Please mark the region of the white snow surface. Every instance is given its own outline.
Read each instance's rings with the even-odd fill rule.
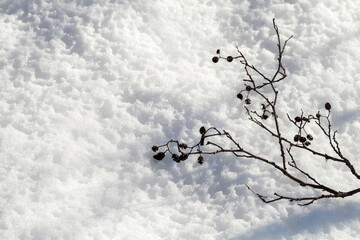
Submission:
[[[283,41],[293,34],[282,59],[289,75],[279,87],[279,117],[284,135],[291,137],[295,130],[287,120],[286,113],[294,116],[302,112],[315,114],[327,100],[332,103],[332,120],[344,153],[360,171],[358,141],[360,133],[360,61],[360,2],[352,0],[223,0],[72,0],[1,0],[0,5],[0,66],[1,80],[0,103],[0,239],[298,239],[357,239],[360,231],[359,195],[343,199],[321,200],[305,208],[286,201],[265,204],[246,188],[246,183],[259,193],[271,196],[275,192],[295,196],[315,193],[291,182],[274,169],[255,160],[238,158],[228,154],[205,156],[205,164],[199,165],[194,157],[177,164],[168,156],[162,161],[153,160],[151,146],[165,143],[172,138],[192,145],[199,140],[199,128],[214,126],[229,131],[235,139],[252,151],[275,159],[281,157],[277,146],[266,133],[249,121],[242,104],[235,96],[244,86],[242,80],[246,75],[238,61],[213,63],[211,59],[219,47],[225,56],[237,54],[235,46],[239,47],[249,61],[267,74],[272,74],[276,67],[276,37],[271,21],[275,18]],[[360,185],[345,166],[304,155],[301,165],[325,183],[345,191]],[[320,131],[314,127],[315,144],[321,149],[326,149],[326,141],[315,140]]]

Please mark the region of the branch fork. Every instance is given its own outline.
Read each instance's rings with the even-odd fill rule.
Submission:
[[[296,202],[301,206],[307,206],[321,199],[330,198],[343,198],[351,196],[360,192],[360,188],[355,188],[349,191],[340,191],[331,187],[317,179],[308,172],[302,169],[297,163],[301,161],[301,155],[295,156],[292,150],[295,148],[305,152],[312,153],[314,157],[322,159],[328,163],[335,162],[344,164],[352,175],[356,178],[360,180],[360,176],[350,160],[343,155],[340,145],[336,137],[337,132],[332,129],[330,116],[331,110],[331,103],[325,103],[326,114],[318,112],[314,114],[305,115],[303,111],[297,116],[293,118],[287,114],[287,118],[292,124],[294,129],[294,139],[289,139],[284,137],[279,121],[277,101],[279,93],[276,87],[279,84],[287,77],[286,69],[283,65],[282,58],[288,42],[293,36],[291,36],[282,43],[278,28],[273,18],[273,26],[277,39],[277,67],[273,75],[269,77],[264,74],[257,68],[249,63],[244,54],[236,47],[238,55],[223,57],[220,50],[216,51],[217,55],[212,58],[212,62],[216,63],[220,60],[225,60],[228,62],[238,61],[244,68],[247,78],[243,80],[245,88],[237,94],[237,98],[244,100],[246,112],[249,120],[269,134],[277,144],[279,153],[279,158],[275,160],[270,159],[258,154],[253,153],[234,139],[230,133],[224,130],[221,131],[214,127],[206,128],[202,126],[199,131],[200,135],[200,140],[196,143],[190,146],[173,139],[162,145],[157,146],[153,146],[152,150],[158,153],[153,157],[159,161],[165,158],[165,154],[169,153],[175,162],[179,163],[186,160],[193,155],[198,155],[198,164],[203,164],[205,160],[203,156],[224,153],[231,153],[236,157],[242,159],[254,159],[266,164],[280,172],[290,181],[296,183],[302,187],[313,189],[316,194],[309,196],[287,196],[282,194],[276,193],[271,197],[260,194],[253,190],[250,186],[246,185],[246,187],[265,203],[271,203],[283,200],[287,200],[291,202]],[[307,129],[312,124],[319,127],[322,133],[326,138],[333,152],[321,152],[311,146],[314,145],[314,138]],[[261,110],[253,110],[251,100],[254,96],[262,101]],[[212,140],[216,137],[221,137],[228,141],[232,147],[226,147]],[[263,90],[264,87],[270,87],[271,92],[266,94]],[[204,150],[206,144],[206,149],[213,147],[213,150]],[[273,121],[271,127],[269,121]],[[176,152],[172,150],[176,148]]]

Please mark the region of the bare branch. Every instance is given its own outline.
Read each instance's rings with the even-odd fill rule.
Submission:
[[[250,151],[248,147],[244,146],[234,139],[228,131],[221,131],[214,127],[206,129],[203,125],[199,130],[200,134],[198,142],[191,146],[173,139],[162,145],[151,147],[155,154],[154,159],[161,161],[169,153],[174,161],[179,163],[188,159],[192,155],[198,155],[198,163],[203,164],[205,155],[215,155],[221,153],[230,153],[241,160],[246,159],[253,159],[263,163],[278,171],[291,182],[312,190],[317,193],[312,196],[290,196],[274,193],[274,197],[270,198],[256,192],[246,185],[248,189],[259,197],[263,202],[268,203],[284,200],[297,203],[303,207],[325,198],[342,198],[351,196],[360,192],[360,188],[355,188],[346,192],[335,189],[317,179],[310,173],[301,168],[299,163],[303,160],[303,154],[294,155],[299,151],[313,154],[314,158],[324,159],[328,165],[333,162],[345,164],[352,175],[359,179],[360,177],[350,160],[344,156],[336,136],[337,131],[333,131],[330,117],[331,107],[330,103],[324,103],[328,114],[322,115],[319,110],[316,114],[306,114],[301,110],[299,115],[293,118],[288,113],[286,117],[294,129],[294,136],[292,140],[283,136],[279,119],[277,103],[279,99],[279,91],[277,87],[287,76],[282,60],[288,42],[293,36],[289,37],[282,43],[277,25],[273,19],[273,26],[277,39],[277,66],[272,78],[268,77],[255,66],[250,64],[240,49],[236,46],[238,56],[221,57],[220,49],[216,51],[217,55],[212,60],[215,64],[221,59],[231,62],[238,60],[243,65],[247,78],[243,80],[245,88],[238,93],[237,97],[241,100],[246,96],[244,100],[246,112],[250,121],[254,123],[271,136],[278,147],[278,156],[274,159]],[[308,128],[315,123],[320,129],[332,150],[331,154],[321,152],[314,147],[310,147],[315,141]],[[260,109],[253,105],[251,101],[254,96],[262,101]],[[270,87],[270,93],[264,91],[264,87]],[[223,145],[223,141],[227,141],[227,145]],[[217,142],[218,137],[222,142]],[[297,151],[293,152],[296,147]],[[229,145],[232,147],[224,147]]]

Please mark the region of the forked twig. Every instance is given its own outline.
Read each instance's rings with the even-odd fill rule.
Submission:
[[[207,128],[201,126],[200,131],[200,141],[191,146],[176,140],[170,140],[165,144],[158,146],[153,146],[152,150],[158,153],[153,157],[157,160],[162,160],[168,152],[174,161],[179,163],[186,160],[192,155],[197,155],[199,164],[204,164],[204,155],[213,155],[221,153],[231,153],[240,159],[245,158],[255,159],[268,165],[279,171],[287,178],[303,187],[315,190],[318,194],[311,196],[302,197],[296,196],[286,196],[278,193],[274,193],[274,197],[265,196],[256,192],[247,185],[248,189],[259,197],[263,202],[268,203],[284,200],[295,202],[302,206],[306,206],[311,204],[318,200],[326,198],[342,198],[351,196],[360,192],[360,188],[355,188],[349,191],[340,191],[331,187],[317,179],[308,172],[303,169],[297,163],[301,162],[301,155],[296,156],[291,150],[295,148],[305,152],[312,153],[314,157],[322,158],[327,162],[334,162],[346,164],[352,175],[359,179],[360,177],[350,160],[345,157],[342,152],[339,143],[336,138],[336,131],[332,131],[330,117],[331,107],[330,103],[326,103],[325,108],[328,114],[321,114],[319,110],[315,115],[305,115],[302,109],[300,115],[293,118],[287,114],[287,118],[292,124],[294,128],[294,139],[289,139],[283,136],[279,120],[277,103],[279,91],[276,86],[284,80],[287,76],[286,70],[282,61],[284,52],[288,42],[293,36],[290,37],[282,44],[278,28],[274,18],[273,25],[277,38],[277,67],[272,77],[268,77],[257,68],[250,64],[242,52],[236,46],[238,56],[222,57],[219,49],[216,56],[211,60],[216,63],[221,59],[231,62],[238,60],[243,65],[247,78],[243,80],[245,88],[237,94],[237,98],[244,100],[246,112],[250,121],[254,123],[270,135],[278,145],[279,155],[279,159],[272,160],[260,155],[254,153],[250,151],[233,138],[230,133],[225,130],[221,131],[214,127]],[[313,144],[314,137],[308,133],[307,127],[314,122],[318,126],[326,137],[333,153],[323,153],[309,146]],[[262,102],[261,109],[255,110],[250,109],[250,107],[255,108],[251,102],[251,97],[258,97]],[[216,137],[222,137],[229,141],[232,147],[226,147],[212,140]],[[270,88],[272,92],[268,93],[263,90],[266,87]],[[213,147],[213,150],[203,150],[205,145],[209,146],[206,149]],[[294,174],[294,171],[299,173],[300,177]],[[325,118],[327,124],[322,123]],[[273,122],[269,125],[268,121]],[[170,147],[174,144],[175,148]]]

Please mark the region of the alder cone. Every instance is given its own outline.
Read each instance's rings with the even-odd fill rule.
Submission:
[[[165,157],[165,153],[164,152],[161,152],[157,153],[157,154],[153,156],[153,158],[159,161],[163,159]]]
[[[201,156],[198,157],[198,162],[199,164],[203,164],[204,160],[205,159]]]
[[[299,141],[301,136],[297,134],[297,135],[294,136],[294,141],[297,142]]]
[[[313,136],[310,134],[308,134],[307,137],[308,140],[312,141],[313,140]]]
[[[204,126],[202,126],[199,131],[201,135],[202,134],[205,134],[206,132],[206,130]]]
[[[175,162],[179,163],[180,161],[179,156],[176,154],[172,154],[172,157]]]
[[[328,101],[326,104],[325,102],[325,109],[329,111],[330,111],[331,107],[331,105]]]
[[[159,147],[154,145],[152,148],[153,153],[154,152],[158,151]]]
[[[213,57],[212,60],[215,64],[216,63],[219,61],[219,58],[217,57]]]
[[[188,156],[188,154],[181,154],[179,157],[180,162],[181,161],[183,161],[187,160]]]
[[[179,144],[179,148],[186,149],[188,147],[187,144],[183,143],[181,144]]]

